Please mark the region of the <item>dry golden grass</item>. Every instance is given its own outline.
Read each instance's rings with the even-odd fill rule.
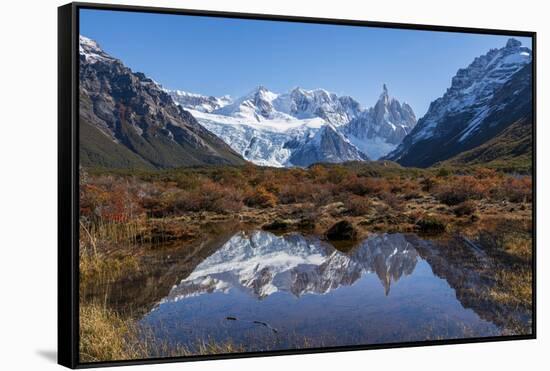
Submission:
[[[115,313],[99,305],[93,304],[80,305],[80,362],[93,362],[141,358],[147,352],[137,339],[137,333],[133,325],[119,316]]]
[[[79,267],[80,281],[82,286],[89,284],[98,285],[113,282],[121,277],[133,275],[140,270],[138,257],[128,254],[123,254],[117,253],[112,256],[108,256],[102,253],[96,254],[80,254]]]
[[[516,306],[524,306],[532,301],[532,271],[527,269],[523,270],[503,270],[496,272],[495,277],[499,285],[495,286],[500,289],[493,289],[490,293],[491,298],[497,302],[504,303]]]
[[[525,260],[530,260],[532,256],[532,246],[533,242],[531,236],[526,234],[514,234],[510,235],[506,235],[503,242],[503,247],[505,251],[509,254],[513,255]]]
[[[96,285],[112,282],[122,276],[139,270],[138,257],[133,254],[129,250],[131,245],[126,241],[113,242],[114,235],[108,236],[103,228],[88,228],[81,222],[80,234],[79,265],[80,283],[84,287],[89,283]],[[118,247],[111,252],[110,246]]]
[[[79,346],[81,362],[93,362],[123,360],[140,359],[159,357],[170,357],[200,355],[234,353],[244,352],[244,348],[228,343],[219,344],[211,341],[197,341],[192,350],[186,346],[174,345],[155,339],[152,334],[139,328],[133,319],[123,317],[99,304],[89,303],[80,303],[80,342]]]

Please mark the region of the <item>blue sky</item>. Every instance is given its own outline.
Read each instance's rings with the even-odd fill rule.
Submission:
[[[423,115],[432,101],[444,93],[458,68],[465,67],[477,56],[485,53],[490,49],[504,46],[508,37],[503,36],[329,25],[231,19],[100,10],[80,10],[80,33],[97,41],[105,51],[120,59],[133,70],[142,72],[168,88],[216,96],[228,94],[235,98],[247,93],[258,85],[263,85],[275,92],[284,92],[298,86],[308,89],[322,88],[341,95],[350,95],[366,107],[374,105],[382,89],[382,84],[386,82],[390,95],[410,104],[419,118]],[[531,47],[530,38],[517,38],[526,46]]]

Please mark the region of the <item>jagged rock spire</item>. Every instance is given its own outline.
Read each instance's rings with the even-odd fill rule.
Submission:
[[[523,44],[518,40],[513,38],[509,38],[506,44],[506,48],[512,48],[519,47]]]

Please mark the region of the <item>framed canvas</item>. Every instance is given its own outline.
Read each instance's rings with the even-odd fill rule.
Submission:
[[[479,342],[536,338],[535,273],[535,222],[536,34],[532,32],[111,5],[72,3],[59,8],[59,53],[58,314],[59,363],[71,368]]]

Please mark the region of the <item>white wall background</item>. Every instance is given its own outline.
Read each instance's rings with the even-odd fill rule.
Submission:
[[[65,3],[59,0],[3,1],[0,16],[0,272],[0,368],[4,370],[39,370],[60,369],[55,363],[56,341],[56,124],[56,7]],[[288,0],[257,1],[251,0],[134,0],[119,2],[128,4],[230,11],[444,25],[527,30],[538,31],[538,190],[538,340],[523,341],[308,355],[146,366],[158,370],[172,370],[184,368],[188,370],[276,370],[305,369],[330,370],[346,368],[368,369],[447,370],[472,370],[476,369],[521,370],[540,369],[550,350],[548,310],[549,275],[546,266],[549,261],[548,247],[550,230],[546,222],[546,207],[550,207],[548,188],[550,148],[544,145],[550,140],[546,106],[550,82],[544,68],[550,60],[550,28],[544,0],[457,0],[453,1],[423,0],[362,1],[352,0],[324,1]]]

